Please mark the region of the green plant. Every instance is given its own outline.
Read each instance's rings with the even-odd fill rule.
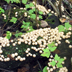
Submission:
[[[52,52],[57,48],[54,43],[53,41],[51,44],[48,44],[48,48],[43,49],[44,53],[42,54],[41,55],[41,56],[49,58],[50,54],[50,52]]]
[[[6,32],[6,37],[4,38],[10,39],[12,35],[13,34],[9,31]]]
[[[16,38],[17,38],[23,34],[22,32],[16,31],[16,35],[15,33]]]
[[[67,30],[72,26],[69,24],[69,22],[65,23],[64,25],[65,26],[61,25],[58,26],[59,32]]]
[[[7,21],[6,22],[3,27],[2,29],[2,31],[7,24],[8,26],[11,21],[12,26],[10,26],[4,31],[7,31],[9,29],[14,29],[17,28],[21,23],[20,29],[21,27],[21,32],[26,31],[26,32],[30,32],[34,30],[33,26],[36,26],[37,23],[41,23],[38,21],[37,22],[37,17],[39,17],[39,19],[42,19],[42,16],[43,12],[42,12],[37,9],[36,9],[34,4],[30,2],[28,4],[28,0],[23,1],[25,0],[23,0],[19,1],[21,0],[5,0],[9,5],[9,2],[11,7],[13,3],[21,3],[22,2],[23,5],[24,3],[25,9],[19,9],[18,5],[17,7],[16,5],[17,9],[14,9],[10,7],[10,9],[5,11],[5,15],[2,16],[5,16],[5,20],[3,21]],[[1,7],[0,10],[1,8],[1,13],[4,13],[4,11]],[[17,38],[19,36],[16,36],[17,34],[16,35],[14,34]],[[14,28],[13,27],[13,26],[17,26]],[[31,8],[34,7],[33,9]],[[29,10],[27,10],[28,8]],[[30,8],[31,9],[29,9],[29,8]],[[36,13],[37,13],[37,14],[36,15]]]
[[[20,1],[18,0],[5,0],[9,5],[10,1],[11,3],[16,2],[16,3],[20,3]]]
[[[56,53],[54,59],[56,60],[54,61],[50,62],[50,65],[55,66],[56,64],[57,67],[58,68],[63,67],[61,63],[64,61],[64,58],[60,58]],[[56,63],[55,61],[56,61],[58,62]]]
[[[0,6],[0,14],[5,12],[4,9],[3,10]]]
[[[49,72],[47,70],[47,66],[46,66],[43,68],[43,72]]]
[[[50,27],[48,30],[47,28],[45,29],[36,30],[33,32],[32,32],[34,29],[33,26],[35,26],[40,22],[37,19],[38,16],[40,18],[38,19],[43,19],[42,17],[43,13],[44,12],[42,12],[37,9],[36,10],[36,5],[35,5],[27,0],[4,0],[10,5],[10,9],[5,11],[4,10],[4,9],[0,7],[0,14],[5,13],[5,16],[4,14],[2,15],[6,17],[5,20],[3,19],[6,23],[2,26],[1,25],[2,29],[1,27],[0,31],[4,29],[5,29],[3,32],[5,31],[6,33],[6,34],[5,38],[0,37],[1,38],[0,40],[5,40],[5,44],[3,43],[4,41],[1,42],[0,47],[1,49],[2,47],[2,51],[0,48],[0,53],[2,57],[3,54],[5,58],[2,58],[1,61],[9,61],[9,60],[19,61],[17,60],[22,61],[23,61],[27,58],[24,58],[30,56],[36,57],[37,54],[38,56],[38,52],[37,52],[38,50],[41,54],[42,53],[41,56],[49,58],[51,54],[51,52],[54,52],[57,48],[57,46],[55,44],[56,39],[54,42],[54,39],[52,43],[47,45],[47,43],[49,39],[46,31],[50,30]],[[55,66],[58,68],[59,68],[63,67],[62,63],[63,63],[65,59],[63,58],[59,58],[61,57],[57,54],[55,54],[55,57],[54,55],[53,60],[51,60],[48,64],[52,66],[52,67]],[[68,29],[72,26],[69,23],[69,22],[65,23],[64,25],[60,25],[57,27],[59,30],[59,32],[66,32],[70,31]],[[13,3],[21,3],[22,1],[22,4],[26,7],[23,9],[24,8],[20,9],[19,10],[19,6],[15,5],[16,7],[16,9],[13,9],[12,6]],[[12,32],[9,32],[12,31],[14,29],[16,29],[15,31],[16,31],[14,35],[16,38],[14,40],[10,40],[12,36]],[[43,72],[48,72],[47,67],[46,65],[43,69]],[[59,16],[59,12],[55,9],[57,8],[53,7],[55,10],[58,14]],[[48,0],[48,2],[53,6],[52,2],[51,4],[51,1]],[[26,34],[25,32],[23,36],[23,31],[26,31]],[[49,14],[50,17],[53,14]],[[20,27],[21,29],[20,31],[18,30]],[[60,1],[60,7],[61,5],[61,0]],[[7,27],[6,29],[4,27],[6,26]],[[52,34],[49,31],[50,35]],[[49,21],[49,22],[53,19],[47,21]],[[19,27],[17,30],[16,28],[18,27]],[[12,29],[10,31],[8,29]],[[27,33],[27,32],[31,32],[31,33]],[[52,37],[54,33],[55,32],[53,32]],[[47,35],[47,37],[43,37],[45,36]],[[32,53],[32,54],[30,53],[31,51]],[[11,61],[11,63],[12,65],[12,61]],[[58,31],[57,28],[56,30]],[[61,40],[60,37],[59,39]],[[69,34],[71,34],[70,32]],[[71,40],[70,42],[72,42]],[[9,43],[10,41],[10,45]],[[43,53],[41,52],[43,51]],[[41,43],[42,42],[44,43]]]

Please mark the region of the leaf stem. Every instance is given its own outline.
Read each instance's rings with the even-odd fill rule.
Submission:
[[[35,1],[35,7],[36,19],[36,26],[38,24],[37,17],[37,13],[36,6],[37,0],[33,0]],[[38,30],[38,25],[37,28]]]
[[[56,12],[59,16],[59,13],[55,6],[53,4],[50,0],[47,0]]]

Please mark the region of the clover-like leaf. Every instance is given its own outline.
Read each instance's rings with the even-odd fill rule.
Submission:
[[[43,72],[48,72],[47,67],[46,65],[43,69]]]
[[[54,43],[53,41],[51,44],[48,44],[49,50],[52,52],[57,48]]]
[[[27,3],[27,0],[22,0],[22,3],[25,4]]]
[[[21,28],[24,28],[24,25],[22,25]]]
[[[23,20],[23,24],[26,24],[25,20],[24,22]]]
[[[65,22],[65,28],[68,30],[71,26],[68,21],[66,24]]]
[[[65,29],[63,25],[60,25],[58,26],[59,32],[66,30]]]
[[[61,63],[65,60],[62,58],[60,60],[59,58],[59,63]]]
[[[34,4],[32,3],[28,4],[31,6],[29,7],[34,7]]]
[[[54,59],[58,61],[59,61],[60,58],[56,53]]]
[[[20,3],[20,0],[13,0],[17,3]]]
[[[49,58],[50,54],[49,48],[48,50],[47,48],[42,50],[44,51],[41,55],[41,56]]]
[[[26,32],[30,32],[34,30],[32,26],[31,26],[28,28],[31,29]]]
[[[28,11],[30,15],[31,14],[33,13],[33,10],[30,10]]]
[[[4,8],[3,10],[0,6],[0,14],[3,13],[4,13]]]
[[[36,14],[31,14],[30,18],[35,19],[36,19]]]
[[[25,6],[26,10],[28,8],[30,8],[29,4],[26,4]]]
[[[56,66],[59,68],[63,67],[61,63],[57,63]]]
[[[10,0],[5,0],[9,5]]]
[[[41,11],[39,11],[39,14],[43,14],[43,12]]]
[[[29,27],[30,23],[31,22],[24,22],[23,20],[23,25],[20,27],[23,28],[27,29]]]
[[[9,5],[9,2],[14,3],[12,2],[20,3],[20,1],[18,0],[5,0]]]
[[[12,17],[13,18],[9,21],[15,23],[16,23],[17,19],[18,18]]]
[[[49,63],[50,65],[55,66],[57,64],[55,63],[57,62],[53,61]]]
[[[6,32],[6,37],[4,38],[10,39],[12,35],[13,34],[9,31]]]
[[[55,42],[51,42],[53,43],[48,44],[48,47],[54,47],[55,46]]]
[[[42,19],[42,17],[43,16],[39,15],[39,19]]]
[[[31,10],[35,11],[37,9],[34,8]]]
[[[17,31],[15,35],[17,39],[18,37],[19,36],[20,36],[24,33],[21,32],[17,33]]]
[[[49,48],[51,52],[55,51],[57,47],[49,47]]]

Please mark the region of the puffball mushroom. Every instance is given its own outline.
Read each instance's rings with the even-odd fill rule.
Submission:
[[[47,27],[48,25],[48,23],[46,21],[42,20],[41,21],[41,25],[39,25],[43,28]]]

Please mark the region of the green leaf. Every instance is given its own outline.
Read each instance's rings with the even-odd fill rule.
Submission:
[[[21,36],[23,33],[18,31],[17,29],[15,36],[16,36],[17,39],[19,37],[17,36]]]
[[[71,26],[68,21],[66,24],[65,22],[65,28],[68,30]]]
[[[47,14],[50,16],[47,17],[49,17],[53,15],[51,13]]]
[[[26,10],[28,8],[30,8],[29,4],[26,4],[25,6]]]
[[[62,58],[60,60],[59,58],[59,63],[61,63],[65,60]]]
[[[49,48],[51,52],[55,51],[57,47],[49,47]]]
[[[19,36],[20,36],[24,33],[21,32],[19,32]]]
[[[5,12],[4,9],[3,10],[0,6],[0,14]]]
[[[9,5],[10,1],[11,3],[15,2],[16,3],[20,3],[20,1],[18,0],[5,0]]]
[[[20,27],[23,28],[27,29],[29,27],[30,23],[31,22],[24,22],[23,20],[23,25]]]
[[[21,31],[20,33],[16,33],[15,35],[17,39],[19,35],[20,37],[23,33]]]
[[[59,32],[60,32],[65,30],[64,26],[60,25],[58,26]]]
[[[4,38],[10,39],[12,35],[13,34],[9,31],[6,32],[6,37]]]
[[[39,15],[39,19],[43,19],[41,15]]]
[[[24,22],[23,20],[23,24],[26,24],[25,20]]]
[[[52,44],[48,44],[48,46],[51,52],[52,52],[58,47],[55,46],[55,42],[50,43]]]
[[[22,3],[25,4],[27,3],[27,0],[22,0]]]
[[[17,32],[15,35],[17,39],[19,35],[19,34]]]
[[[32,3],[28,4],[31,6],[29,7],[34,7],[34,4]]]
[[[48,44],[48,47],[52,47],[55,46],[55,42],[50,43],[52,44]]]
[[[58,61],[59,61],[60,58],[56,53],[54,59]]]
[[[31,22],[26,22],[27,25],[31,24],[29,23]]]
[[[32,26],[29,27],[30,30],[26,32],[30,32],[34,30]]]
[[[10,0],[5,0],[9,5]]]
[[[41,11],[39,11],[39,14],[43,14],[43,12]]]
[[[28,11],[30,15],[31,14],[33,13],[33,10],[30,10]]]
[[[61,63],[57,63],[56,66],[59,68],[63,67]]]
[[[37,71],[40,72],[42,71]]]
[[[14,2],[19,3],[21,2],[18,0],[14,0]]]
[[[31,10],[35,11],[37,9],[34,8]]]
[[[31,14],[30,18],[35,19],[36,19],[36,14]]]
[[[48,72],[47,67],[46,65],[43,69],[43,72]]]
[[[49,48],[48,50],[47,48],[42,50],[44,51],[41,55],[41,56],[49,58],[50,54]]]
[[[12,17],[13,18],[9,21],[15,23],[16,23],[17,19],[18,18]]]
[[[21,28],[24,28],[24,25],[22,25]]]
[[[55,63],[57,62],[53,61],[49,63],[51,64],[49,65],[55,66],[57,64]]]
[[[15,0],[10,0],[12,4]]]

